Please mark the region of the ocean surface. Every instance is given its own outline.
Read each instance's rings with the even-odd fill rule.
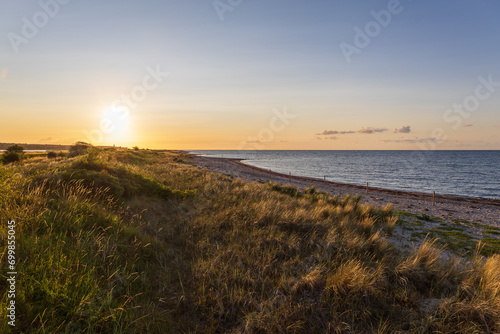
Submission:
[[[226,151],[222,150],[212,151],[191,151],[191,153],[216,157],[244,159],[244,163],[286,174],[312,177],[336,182],[366,186],[367,181],[370,186],[389,189],[429,193],[457,195],[471,197],[500,198],[500,151]]]

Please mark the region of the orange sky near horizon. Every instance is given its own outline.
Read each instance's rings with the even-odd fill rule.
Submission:
[[[359,2],[346,1],[311,4],[300,1],[270,3],[259,1],[245,4],[221,16],[210,3],[194,4],[180,1],[144,2],[110,0],[106,3],[91,0],[57,5],[57,12],[38,27],[31,20],[47,11],[36,2],[8,2],[0,15],[0,33],[6,36],[0,43],[0,141],[40,144],[70,144],[80,140],[94,144],[163,149],[362,150],[417,150],[421,149],[456,150],[500,150],[500,112],[500,73],[498,69],[500,25],[496,15],[499,4],[484,1],[462,4],[449,16],[450,4],[401,3],[386,26],[377,21],[372,12],[387,11],[387,1]],[[375,27],[377,34],[363,31],[367,27]],[[414,20],[416,16],[428,23],[424,26]]]

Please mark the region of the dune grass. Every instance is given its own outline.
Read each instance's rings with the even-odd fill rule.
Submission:
[[[386,241],[397,221],[391,206],[379,208],[362,204],[359,196],[333,197],[310,188],[303,190],[284,185],[248,183],[197,168],[183,152],[154,152],[146,150],[92,149],[84,155],[69,159],[50,160],[42,157],[0,169],[0,196],[2,261],[0,285],[0,333],[12,331],[6,320],[6,224],[8,219],[16,220],[18,288],[16,296],[17,325],[14,332],[41,333],[295,333],[312,332],[353,333],[494,333],[500,331],[500,255],[485,257],[478,252],[469,263],[443,257],[443,248],[431,239],[407,256]]]

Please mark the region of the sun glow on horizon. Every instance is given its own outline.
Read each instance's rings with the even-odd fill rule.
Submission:
[[[100,122],[100,127],[103,134],[102,141],[107,144],[126,144],[132,142],[131,116],[129,110],[126,108],[114,106],[103,111]]]

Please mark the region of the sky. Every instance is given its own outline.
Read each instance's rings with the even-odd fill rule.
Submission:
[[[85,141],[97,145],[135,146],[159,149],[288,149],[337,150],[500,149],[500,19],[500,2],[494,0],[390,1],[318,0],[48,0],[5,0],[0,3],[0,142],[63,144]]]

